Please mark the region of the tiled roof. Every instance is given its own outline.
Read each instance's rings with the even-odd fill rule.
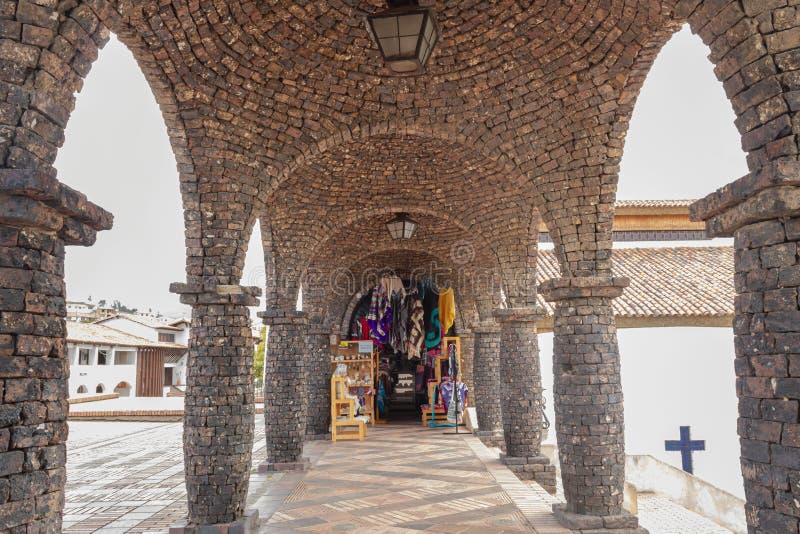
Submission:
[[[151,328],[163,330],[177,331],[181,331],[181,329],[151,317],[135,314],[119,313],[115,315],[95,322],[97,324],[101,324],[106,321],[117,318],[123,318]]]
[[[733,317],[734,284],[733,247],[678,247],[674,248],[627,248],[615,249],[612,256],[614,275],[631,278],[630,285],[619,298],[613,300],[615,316],[625,318],[692,318]],[[539,254],[538,282],[561,276],[553,250],[541,250]],[[554,307],[539,296],[539,302],[552,315]]]
[[[185,346],[179,344],[153,341],[126,333],[121,331],[101,324],[93,323],[83,323],[71,321],[67,321],[67,342],[82,343],[97,345],[107,345],[131,347],[151,347],[171,349],[179,349],[186,350]]]
[[[681,199],[673,200],[644,200],[618,200],[615,204],[615,208],[658,208],[687,207],[696,200]]]

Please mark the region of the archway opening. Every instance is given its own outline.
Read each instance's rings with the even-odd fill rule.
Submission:
[[[681,455],[665,450],[664,441],[677,439],[680,426],[690,426],[693,438],[707,440],[707,452],[697,454],[694,462],[695,474],[715,486],[740,497],[744,496],[739,462],[740,452],[736,429],[738,413],[733,362],[733,330],[729,327],[652,327],[618,330],[625,401],[626,455],[653,455],[657,460],[681,468]],[[699,198],[747,173],[747,161],[735,123],[735,115],[721,83],[716,79],[707,46],[685,26],[670,39],[660,52],[643,85],[632,116],[621,164],[617,198],[625,200],[674,200]],[[696,241],[626,242],[614,243],[615,248],[690,247],[731,246],[731,240]],[[542,343],[550,348],[552,335]]]
[[[130,383],[123,381],[115,385],[114,392],[119,394],[120,397],[130,397],[132,389]]]

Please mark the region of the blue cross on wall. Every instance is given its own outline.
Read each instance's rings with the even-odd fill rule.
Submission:
[[[690,435],[690,426],[680,426],[680,440],[665,440],[665,451],[680,451],[681,453],[683,470],[693,475],[692,451],[705,451],[705,440],[691,440]]]

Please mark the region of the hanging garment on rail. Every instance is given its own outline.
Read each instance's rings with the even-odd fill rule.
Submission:
[[[455,391],[458,393],[457,402],[453,402],[454,398],[453,393],[454,389],[452,381],[443,381],[439,387],[439,393],[442,399],[447,415],[448,422],[455,423],[461,419],[467,399],[468,387],[462,382],[455,383]]]
[[[448,347],[448,362],[449,366],[448,375],[452,381],[458,381],[460,378],[460,373],[459,360],[458,356],[457,347],[455,343],[450,343]]]
[[[367,322],[370,328],[372,339],[381,344],[386,343],[388,339],[389,326],[391,322],[391,309],[384,287],[380,284],[373,289],[371,302],[369,311],[367,315]]]
[[[392,310],[392,318],[390,330],[390,346],[394,352],[401,352],[405,351],[407,316],[407,308],[403,306],[403,296],[402,291],[392,291],[390,302],[390,306]]]
[[[424,327],[424,310],[422,302],[415,293],[409,296],[409,317],[407,331],[407,350],[409,359],[416,358],[421,358],[422,349],[425,332]]]
[[[439,316],[438,297],[438,293],[430,282],[426,281],[421,284],[420,292],[424,309],[425,343],[425,348],[432,349],[438,347],[441,341],[441,328]]]
[[[456,310],[455,305],[454,292],[452,288],[439,291],[438,305],[439,309],[439,318],[441,325],[442,334],[446,336],[453,325],[455,321],[455,316]]]

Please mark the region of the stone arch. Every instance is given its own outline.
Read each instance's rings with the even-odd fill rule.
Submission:
[[[366,291],[371,289],[370,280],[384,272],[392,272],[402,277],[423,274],[426,262],[438,261],[447,266],[445,259],[432,253],[426,247],[400,246],[391,246],[373,251],[359,258],[349,267],[349,271],[362,275],[355,278],[356,284],[345,291],[340,291],[327,295],[324,307],[325,311],[325,324],[339,326],[341,335],[347,335],[350,318],[356,306]],[[476,312],[474,288],[469,287],[469,279],[466,286],[460,288],[461,279],[456,275],[456,295],[459,312],[456,318],[457,329],[467,328]],[[388,264],[403,254],[414,256],[399,268]],[[445,283],[453,283],[453,279],[447,278]]]
[[[485,140],[494,136],[483,124],[473,125],[471,132],[467,133],[445,125],[416,121],[408,122],[397,120],[386,121],[364,121],[352,126],[344,124],[337,130],[310,146],[292,159],[272,172],[275,178],[263,193],[268,195],[282,184],[292,172],[336,147],[350,143],[367,140],[372,137],[396,135],[401,137],[414,136],[444,141],[458,144],[468,150],[473,150],[483,157],[496,163],[502,169],[511,174],[518,172],[515,164],[507,155],[489,148]]]

